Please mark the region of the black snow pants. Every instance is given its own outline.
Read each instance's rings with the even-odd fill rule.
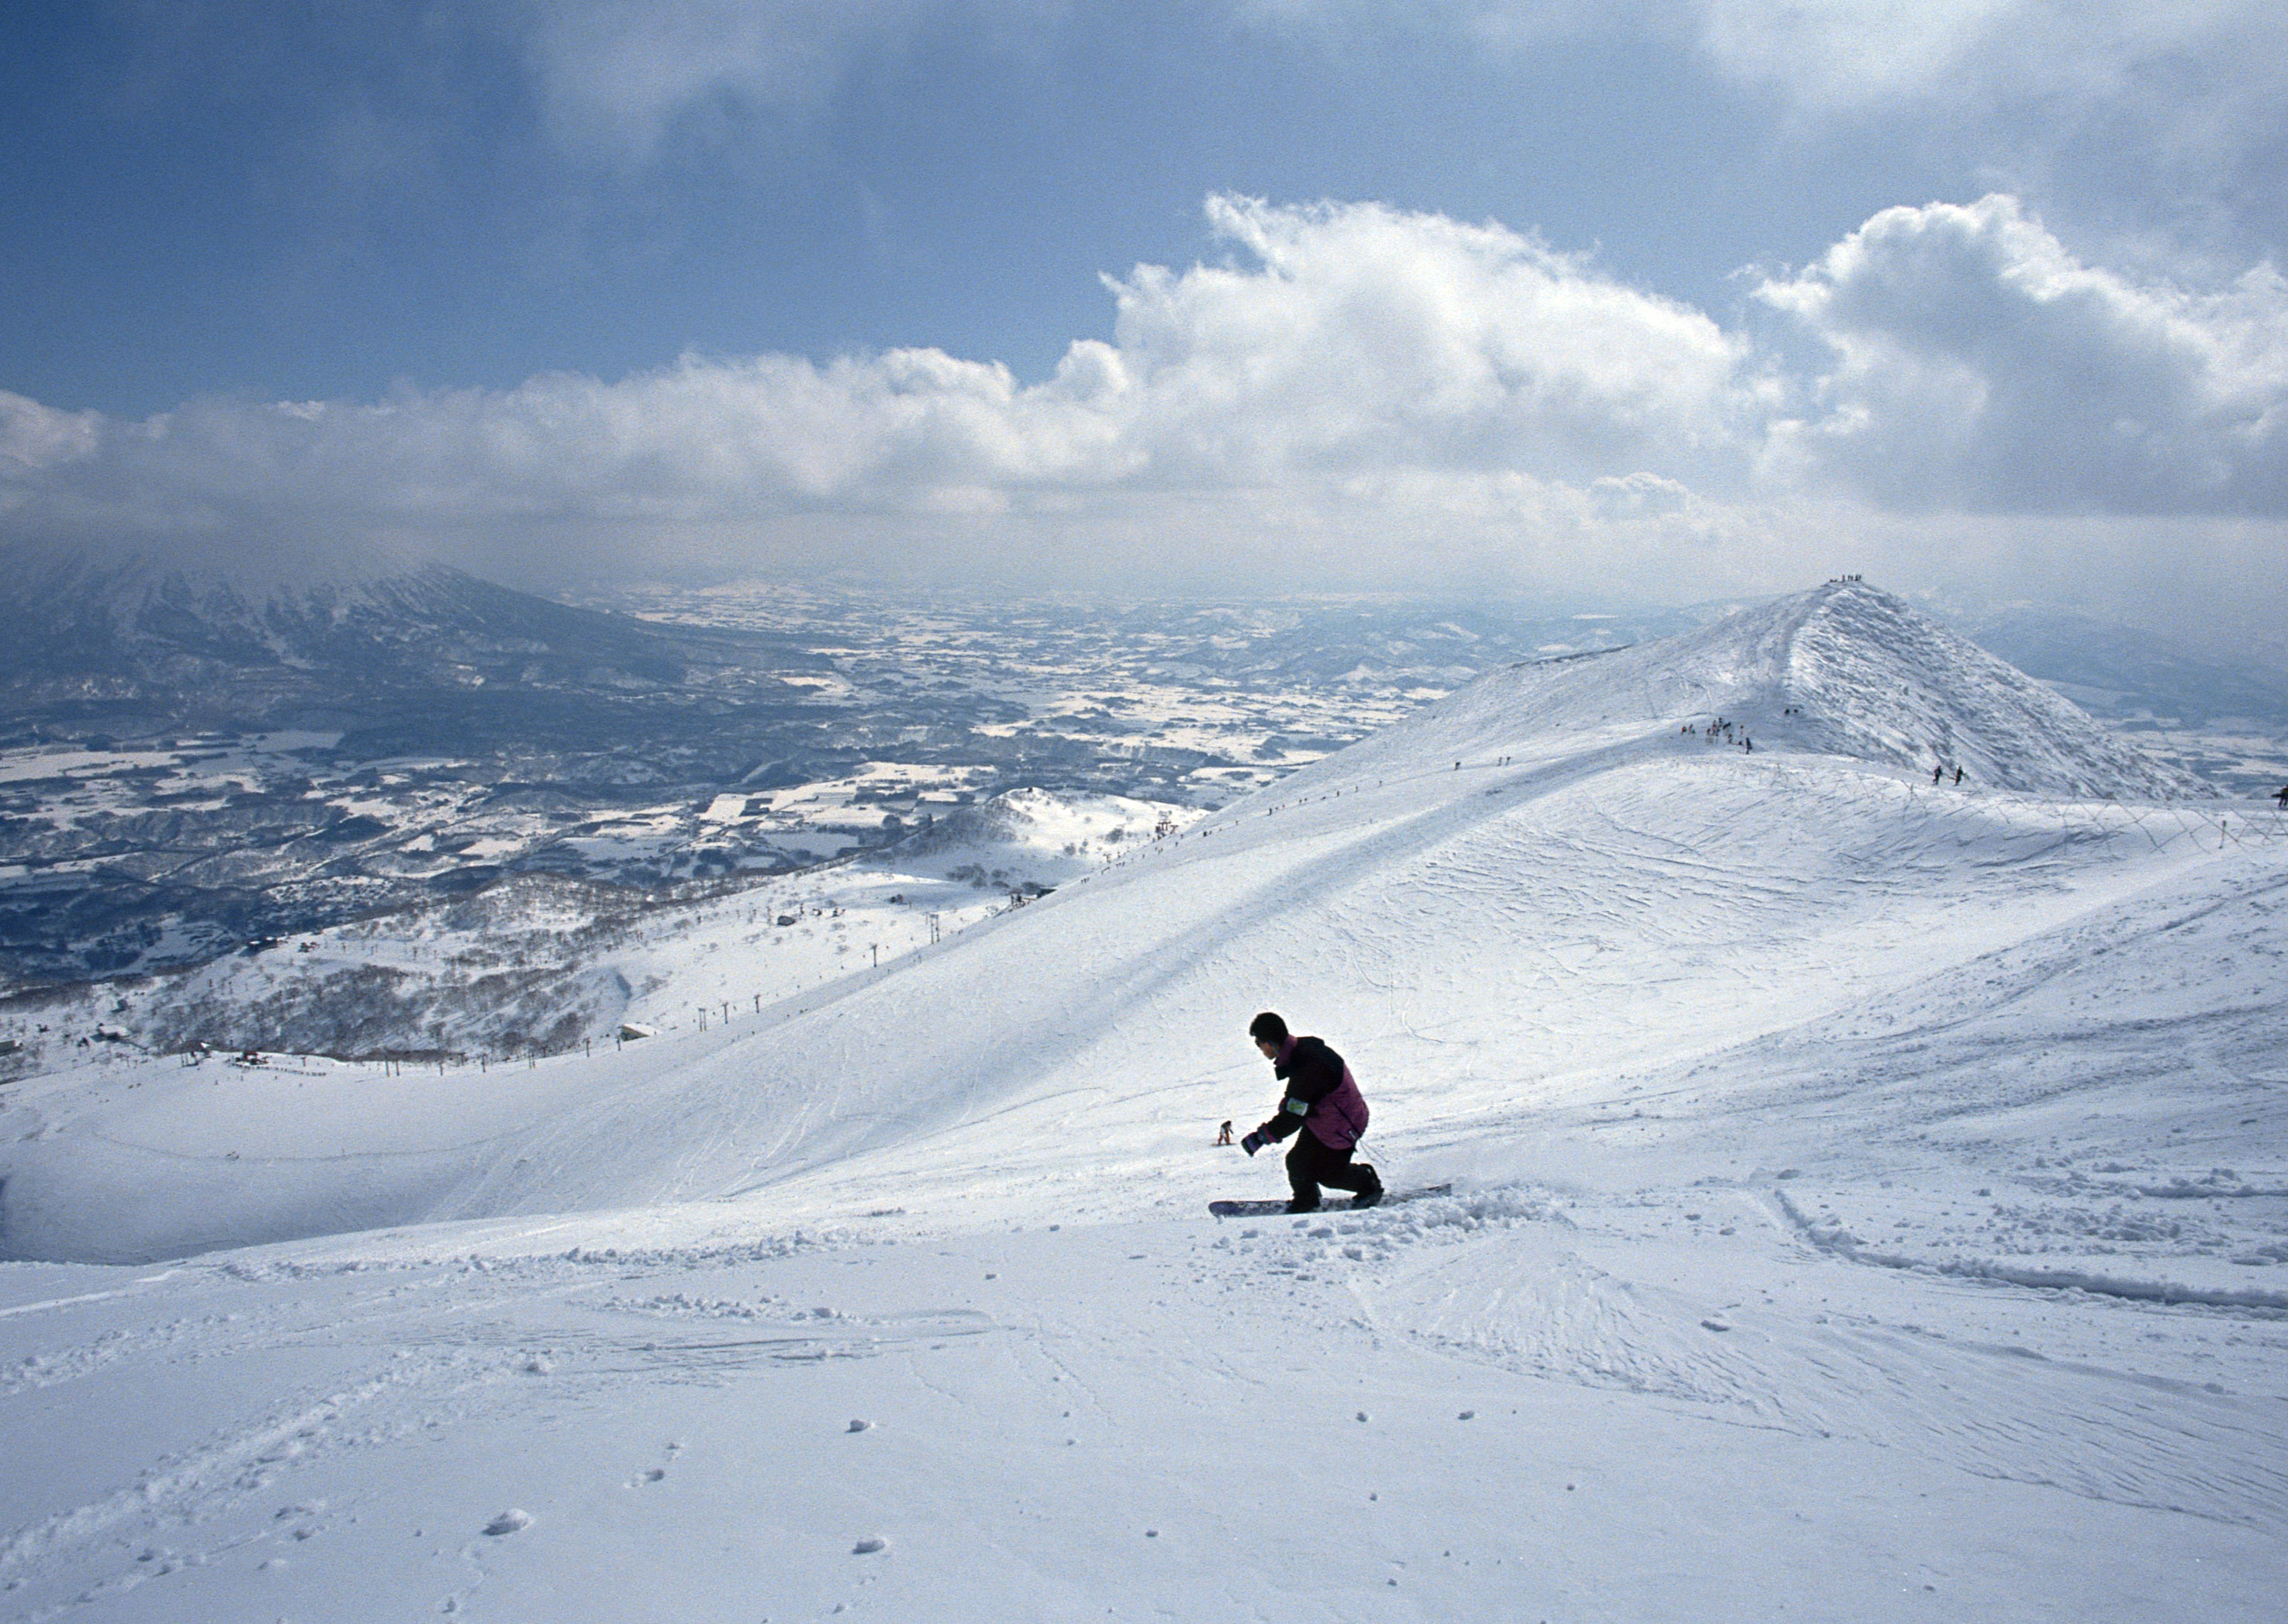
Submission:
[[[1321,1184],[1355,1193],[1367,1189],[1376,1177],[1370,1167],[1354,1163],[1352,1148],[1333,1149],[1325,1145],[1307,1129],[1299,1129],[1296,1141],[1284,1161],[1295,1201],[1302,1208],[1316,1207],[1321,1200]]]

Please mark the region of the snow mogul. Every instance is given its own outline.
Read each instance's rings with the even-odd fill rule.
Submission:
[[[1353,1162],[1354,1152],[1369,1122],[1369,1109],[1344,1059],[1317,1036],[1291,1034],[1281,1015],[1267,1010],[1255,1016],[1248,1030],[1259,1050],[1270,1061],[1285,1090],[1278,1112],[1240,1141],[1251,1158],[1265,1145],[1295,1135],[1296,1143],[1284,1160],[1292,1193],[1287,1211],[1304,1214],[1320,1208],[1322,1184],[1354,1192],[1353,1208],[1370,1207],[1383,1200],[1384,1187],[1373,1166]]]

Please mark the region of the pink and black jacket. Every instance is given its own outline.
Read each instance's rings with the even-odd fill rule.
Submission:
[[[1287,1085],[1280,1110],[1257,1130],[1267,1142],[1282,1141],[1300,1128],[1330,1150],[1353,1149],[1368,1127],[1368,1107],[1344,1059],[1316,1036],[1289,1036],[1275,1062],[1275,1075]]]

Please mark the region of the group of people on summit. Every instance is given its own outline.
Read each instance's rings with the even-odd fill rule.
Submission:
[[[1710,722],[1704,735],[1711,745],[1721,741],[1728,744],[1736,743],[1745,753],[1753,753],[1752,741],[1743,725],[1736,730],[1733,721],[1718,717]],[[1688,722],[1680,730],[1687,735],[1698,734],[1702,730]]]

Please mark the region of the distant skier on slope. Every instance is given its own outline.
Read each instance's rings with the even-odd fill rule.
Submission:
[[[1298,1213],[1314,1211],[1321,1205],[1321,1184],[1355,1192],[1354,1208],[1371,1207],[1382,1200],[1385,1189],[1372,1166],[1351,1161],[1354,1151],[1368,1125],[1369,1110],[1344,1059],[1316,1036],[1291,1034],[1283,1017],[1267,1010],[1253,1018],[1248,1032],[1260,1052],[1274,1064],[1275,1075],[1286,1085],[1281,1105],[1275,1115],[1243,1137],[1240,1145],[1251,1158],[1265,1145],[1295,1134],[1297,1142],[1285,1159],[1292,1195],[1287,1210]]]

